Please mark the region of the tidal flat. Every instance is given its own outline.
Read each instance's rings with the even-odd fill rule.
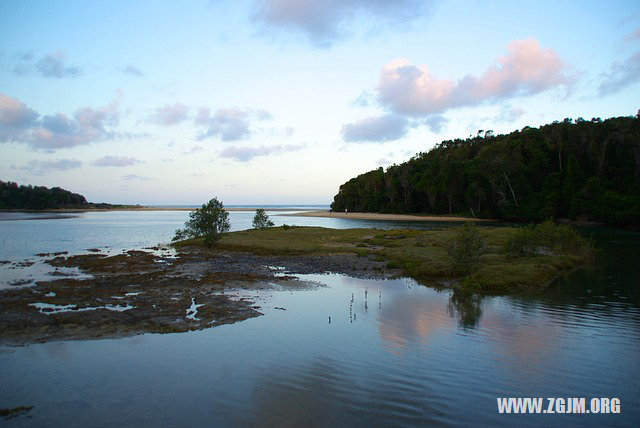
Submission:
[[[339,272],[358,277],[385,278],[396,273],[386,269],[383,263],[354,255],[310,255],[294,257],[264,256],[243,252],[211,251],[193,247],[175,252],[157,247],[151,251],[132,250],[116,255],[103,254],[94,250],[87,254],[67,256],[59,255],[44,261],[55,269],[52,275],[61,277],[53,280],[36,282],[35,286],[0,290],[0,345],[15,345],[73,339],[94,339],[130,336],[145,333],[173,333],[197,330],[233,323],[262,315],[260,308],[246,293],[270,290],[298,290],[319,287],[317,283],[300,280],[294,275],[333,272]],[[65,274],[64,268],[77,268],[83,273],[82,277]]]
[[[36,282],[34,286],[0,290],[0,345],[15,345],[73,339],[92,339],[122,337],[148,333],[172,333],[199,330],[261,316],[260,307],[247,293],[268,290],[297,291],[321,286],[301,279],[296,275],[335,273],[357,278],[385,279],[405,276],[434,287],[460,289],[469,282],[480,284],[478,290],[496,294],[543,288],[561,273],[585,262],[586,258],[578,255],[544,251],[536,255],[518,256],[503,253],[504,242],[515,232],[512,228],[482,228],[481,233],[487,244],[478,270],[463,276],[453,271],[447,248],[460,228],[426,231],[414,230],[342,229],[285,226],[263,230],[236,231],[224,235],[214,249],[203,248],[200,238],[179,242],[172,248],[156,247],[111,255],[92,248],[87,254],[68,255],[61,252],[49,255],[45,262],[53,268],[56,279]],[[75,269],[82,275],[67,274]]]

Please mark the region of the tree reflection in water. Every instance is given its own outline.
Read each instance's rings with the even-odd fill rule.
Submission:
[[[477,327],[482,317],[482,297],[477,294],[466,293],[456,289],[449,298],[448,305],[448,310],[451,317],[458,318],[459,327],[472,329]]]

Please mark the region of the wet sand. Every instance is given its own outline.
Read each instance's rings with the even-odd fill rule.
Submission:
[[[301,213],[291,214],[278,214],[284,216],[322,217],[329,218],[359,219],[366,220],[408,221],[449,222],[464,222],[468,221],[479,222],[492,222],[497,220],[489,219],[484,219],[469,217],[443,216],[423,215],[399,214],[386,214],[374,213],[352,212],[347,213],[341,212],[331,212],[327,210],[316,210],[312,211],[306,211]]]

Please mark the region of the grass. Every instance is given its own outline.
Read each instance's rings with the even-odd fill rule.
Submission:
[[[224,234],[216,245],[215,250],[244,251],[262,255],[283,255],[288,256],[318,254],[353,253],[387,261],[387,267],[401,270],[403,274],[419,281],[431,282],[435,279],[457,279],[460,287],[465,287],[484,294],[504,294],[523,290],[543,288],[559,274],[588,261],[594,249],[585,241],[576,240],[571,251],[559,251],[563,245],[550,246],[555,250],[531,253],[507,252],[514,235],[520,234],[519,228],[497,227],[477,228],[485,243],[477,269],[462,275],[456,268],[448,252],[451,245],[460,234],[462,227],[426,231],[409,229],[383,231],[375,229],[334,229],[311,227],[288,226],[257,230],[238,231]],[[204,246],[202,239],[197,238],[176,243],[175,247],[194,246]],[[544,239],[548,242],[553,240],[553,232],[546,226]],[[565,240],[568,232],[562,230],[559,236]]]

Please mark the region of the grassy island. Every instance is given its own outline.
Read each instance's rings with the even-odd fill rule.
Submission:
[[[437,230],[398,229],[394,230],[362,229],[332,229],[316,227],[286,226],[261,230],[238,231],[224,234],[213,251],[240,251],[265,256],[331,255],[351,253],[378,261],[385,261],[387,268],[397,270],[399,275],[408,276],[429,285],[447,284],[463,290],[488,294],[505,294],[519,291],[543,288],[558,275],[590,260],[594,251],[590,242],[579,235],[575,229],[548,221],[535,227],[485,227],[467,226]],[[461,256],[451,249],[453,244],[465,247],[465,232],[471,230],[475,235],[480,244],[473,255],[463,250]],[[205,246],[201,237],[175,243],[175,247]]]

